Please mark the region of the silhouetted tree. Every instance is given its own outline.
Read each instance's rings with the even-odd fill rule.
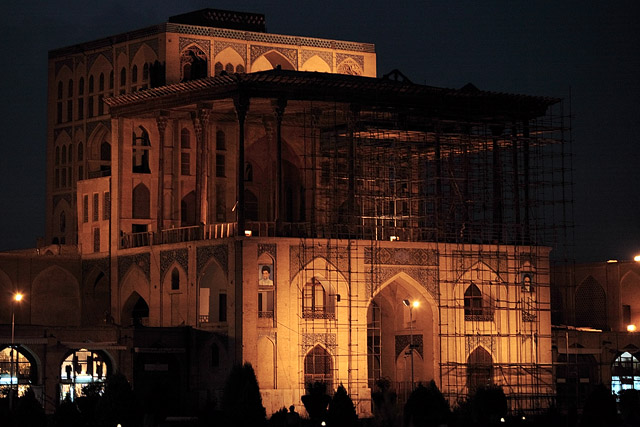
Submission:
[[[287,423],[286,417],[288,412],[288,410],[284,407],[273,413],[269,420],[268,425],[271,427],[286,427]]]
[[[330,426],[345,427],[353,427],[358,425],[358,419],[353,401],[352,401],[343,385],[341,384],[333,396],[329,404],[328,411],[328,421]]]
[[[123,374],[117,372],[108,377],[105,384],[105,389],[97,408],[97,418],[100,425],[113,426],[120,424],[124,426],[137,425],[139,418],[137,410],[138,406],[131,385]]]
[[[42,427],[46,425],[46,418],[44,410],[42,406],[35,396],[35,394],[31,388],[28,388],[23,396],[19,398],[14,415],[14,425],[18,427],[24,426],[33,427]]]
[[[587,398],[584,406],[580,423],[580,427],[607,427],[616,425],[617,421],[617,411],[615,398],[609,389],[600,383],[595,387]]]
[[[376,419],[378,427],[393,427],[398,416],[397,399],[397,394],[390,388],[390,380],[386,378],[380,378],[375,383],[377,390],[372,393],[372,400],[374,404],[374,416]]]
[[[56,410],[54,416],[54,425],[57,427],[78,427],[83,425],[81,416],[76,403],[71,401],[70,396],[67,394],[63,400],[59,405]]]
[[[488,386],[486,387],[479,387],[472,396],[465,401],[459,403],[454,413],[457,425],[464,426],[479,426],[500,425],[500,419],[506,417],[508,410],[508,406],[506,397],[501,387],[497,386]]]
[[[235,365],[232,369],[225,385],[222,400],[222,408],[228,425],[236,426],[261,426],[265,424],[266,416],[266,411],[263,405],[256,376],[251,364],[246,363],[243,365]]]
[[[624,427],[631,426],[640,426],[640,391],[633,389],[628,389],[620,392],[619,397],[620,395],[619,405]]]
[[[302,402],[304,405],[311,420],[313,425],[320,425],[321,421],[326,420],[327,416],[327,407],[331,399],[326,393],[326,384],[322,382],[316,382],[312,383],[308,383],[306,387],[307,394],[301,397]]]
[[[404,412],[404,427],[415,427],[420,426],[429,427],[433,426],[436,427],[446,423],[450,417],[450,410],[447,402],[433,380],[427,386],[419,385],[411,394],[405,405]]]

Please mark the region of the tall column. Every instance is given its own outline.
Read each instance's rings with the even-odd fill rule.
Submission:
[[[164,161],[165,139],[165,132],[168,120],[168,112],[161,112],[159,116],[155,118],[159,134],[158,167],[158,185],[157,208],[157,231],[160,232],[164,229]]]
[[[245,224],[244,201],[244,169],[245,121],[249,106],[249,98],[240,94],[234,101],[238,122],[238,137],[237,150],[238,152],[236,170],[237,189],[236,200],[237,229],[238,235],[234,243],[234,272],[235,308],[234,315],[235,337],[235,362],[239,363],[243,362],[243,342],[244,336],[243,332],[244,324],[243,320],[244,310],[243,269],[244,268],[243,247]]]
[[[206,180],[208,168],[208,136],[207,127],[211,109],[211,105],[205,104],[198,105],[196,112],[191,113],[193,123],[196,137],[196,196],[195,217],[200,224],[206,223],[206,208],[207,204],[206,195]]]
[[[287,99],[279,98],[272,101],[276,120],[276,183],[275,206],[275,215],[277,235],[282,235],[283,219],[285,214],[284,197],[283,171],[282,152],[282,120],[287,103]]]

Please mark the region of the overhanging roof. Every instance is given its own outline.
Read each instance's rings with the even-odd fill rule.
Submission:
[[[405,81],[327,73],[305,72],[275,69],[256,73],[222,75],[135,92],[105,99],[113,115],[126,115],[221,99],[242,97],[255,98],[283,98],[289,101],[322,101],[352,103],[365,106],[399,108],[409,110],[424,110],[437,115],[458,115],[531,118],[543,115],[549,106],[559,102],[559,98],[543,97],[482,91],[469,84],[461,89],[451,89],[415,84]]]

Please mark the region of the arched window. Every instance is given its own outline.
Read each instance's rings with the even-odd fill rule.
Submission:
[[[135,173],[150,173],[149,160],[150,139],[147,130],[140,125],[138,130],[133,133],[133,166],[132,171]]]
[[[67,149],[65,145],[62,146],[61,155],[61,162],[62,164],[66,164],[67,158]]]
[[[78,94],[80,95],[84,95],[84,79],[82,76],[79,80],[78,87]]]
[[[77,148],[77,160],[79,161],[83,161],[83,143],[81,142],[79,142]]]
[[[102,352],[83,349],[79,349],[68,354],[61,366],[60,371],[60,399],[63,400],[68,394],[71,400],[83,396],[83,389],[90,384],[98,385],[99,387],[103,386],[107,375],[111,374],[111,367],[107,357]]]
[[[480,387],[485,387],[493,384],[493,363],[491,355],[482,347],[477,347],[469,356],[467,360],[467,384],[469,391],[473,391]]]
[[[124,67],[122,67],[120,75],[120,86],[125,86],[126,84],[126,68]]]
[[[103,141],[100,146],[100,171],[103,171],[103,176],[107,176],[107,172],[110,172],[111,148],[111,145],[107,141]]]
[[[148,189],[145,185],[141,183],[136,186],[133,190],[132,199],[132,214],[133,218],[146,219],[150,218],[150,193]]]
[[[62,99],[63,95],[63,83],[61,82],[58,83],[57,94],[57,99]]]
[[[60,148],[58,145],[55,150],[55,163],[57,166],[60,162]]]
[[[105,87],[105,82],[104,73],[100,73],[99,78],[99,90],[100,92],[104,91]]]
[[[68,82],[68,98],[73,97],[73,81],[71,78]]]
[[[464,294],[464,312],[466,320],[477,320],[476,317],[486,315],[483,305],[483,298],[482,293],[478,287],[473,283],[471,283],[466,290]]]
[[[602,287],[596,279],[590,276],[579,286],[576,292],[575,300],[576,312],[576,326],[585,326],[608,330],[606,310],[606,295]]]
[[[220,75],[223,70],[223,64],[220,62],[216,62],[214,66],[214,75]]]
[[[60,212],[59,221],[59,229],[61,233],[65,233],[66,229],[66,216],[64,211],[62,211]]]
[[[225,67],[225,71],[229,74],[232,74],[234,72],[234,68],[233,64],[229,63],[227,63]]]
[[[92,75],[89,76],[88,91],[90,94],[94,92],[94,76]]]
[[[133,65],[131,73],[131,82],[133,83],[137,83],[138,78],[137,77],[138,72],[137,65]]]
[[[320,281],[313,277],[311,281],[304,286],[303,291],[303,318],[333,318],[333,312],[327,309],[327,296],[324,288]]]
[[[35,362],[30,354],[19,345],[14,348],[6,347],[0,350],[0,392],[4,392],[13,384],[14,389],[18,384],[18,395],[22,396],[28,387],[36,382],[37,377],[36,366]]]
[[[113,89],[114,87],[114,74],[113,70],[111,70],[109,76],[109,89]]]
[[[244,73],[245,71],[244,66],[240,64],[236,66],[236,73]]]
[[[179,290],[180,288],[180,276],[179,271],[176,267],[172,270],[171,277],[171,290]]]
[[[615,393],[619,393],[623,390],[628,389],[633,389],[640,390],[640,363],[637,358],[628,352],[624,352],[613,362],[612,369],[611,390]]]
[[[147,81],[149,78],[149,63],[145,63],[143,67],[143,71],[142,76],[143,81]]]
[[[327,387],[327,390],[331,390],[332,386],[332,360],[330,355],[324,347],[317,345],[305,356],[304,363],[304,381],[306,385],[312,384],[318,382],[324,383]]]
[[[188,81],[207,77],[208,73],[207,56],[203,51],[196,46],[190,46],[181,53],[181,65],[182,81]]]

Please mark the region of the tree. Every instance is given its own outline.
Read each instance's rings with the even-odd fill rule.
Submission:
[[[411,394],[405,405],[404,414],[404,427],[410,427],[417,426],[436,427],[447,423],[450,416],[450,412],[449,405],[433,380],[427,386],[419,385]]]
[[[339,427],[353,427],[358,425],[358,419],[353,401],[352,401],[343,385],[341,384],[333,396],[329,404],[327,418],[328,416],[329,425]]]
[[[112,426],[119,424],[125,426],[136,425],[138,420],[138,416],[136,399],[130,384],[123,374],[117,372],[106,379],[105,390],[98,404],[97,411],[97,418],[101,425]]]
[[[231,371],[225,385],[222,400],[222,408],[228,425],[239,426],[261,426],[265,424],[266,418],[266,411],[263,405],[258,384],[254,370],[250,362],[243,365],[235,365]]]
[[[380,427],[393,427],[398,416],[397,399],[397,395],[395,391],[391,390],[391,381],[387,378],[379,378],[375,383],[377,390],[371,394],[374,405],[374,415]]]
[[[42,406],[35,396],[33,390],[29,387],[23,396],[18,399],[18,403],[14,414],[15,424],[17,426],[42,427],[46,426],[46,416]]]
[[[635,426],[640,425],[640,391],[633,389],[627,389],[621,391],[619,395],[620,397],[619,404],[622,417],[625,426]]]
[[[316,381],[317,382],[307,384],[306,388],[307,394],[301,397],[301,399],[313,424],[320,425],[320,422],[326,419],[327,415],[327,407],[331,399],[326,393],[326,384],[322,382]]]
[[[616,425],[617,421],[617,411],[615,398],[606,386],[599,384],[592,391],[590,395],[586,399],[580,423],[581,427],[605,427]]]

